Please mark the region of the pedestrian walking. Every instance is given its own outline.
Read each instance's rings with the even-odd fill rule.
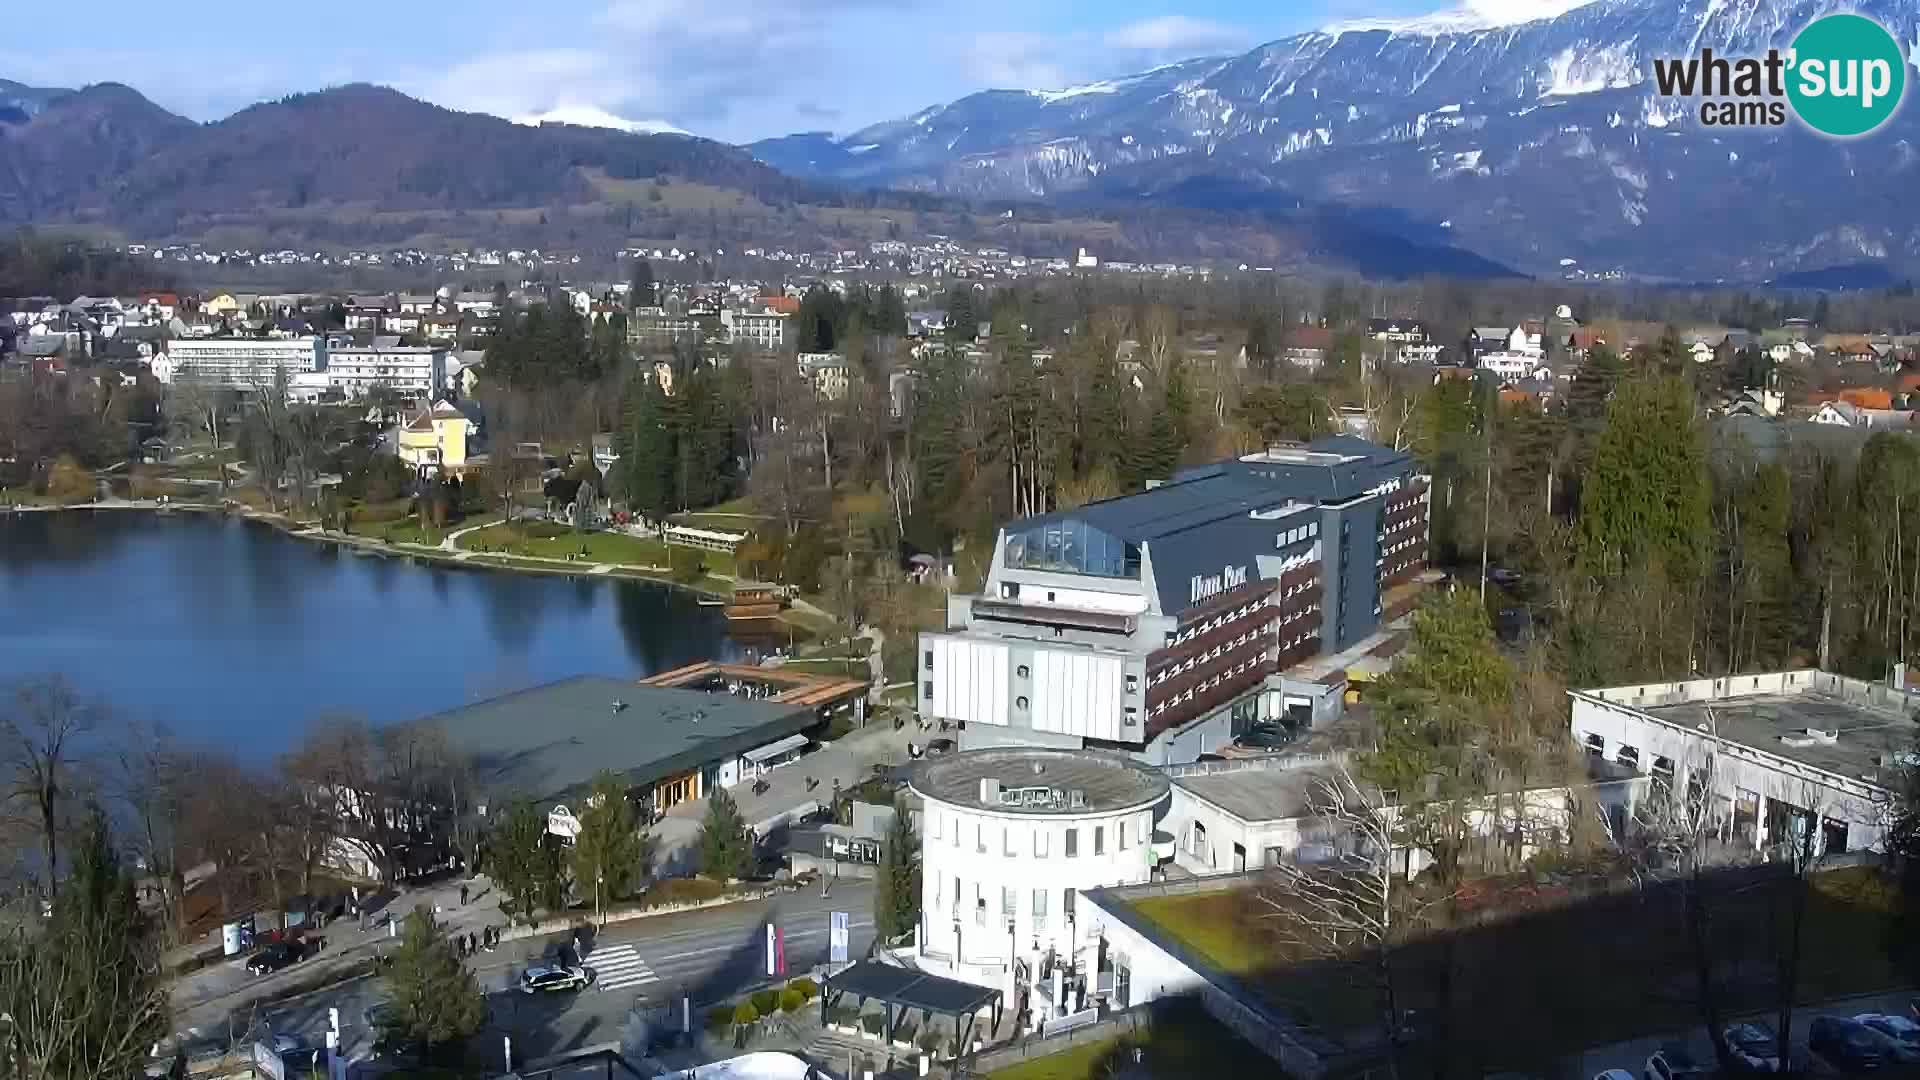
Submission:
[[[459,900],[460,906],[464,907],[468,903],[469,895],[469,886],[463,883],[459,889]]]

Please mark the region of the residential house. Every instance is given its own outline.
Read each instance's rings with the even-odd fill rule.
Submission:
[[[440,474],[459,475],[477,463],[474,459],[478,450],[479,425],[473,414],[450,402],[440,400],[421,410],[401,428],[398,437],[398,455],[403,462],[414,467],[422,477]]]
[[[848,389],[848,378],[845,360],[839,353],[800,353],[797,358],[799,370],[813,385],[816,395],[825,400],[836,401],[844,397]]]
[[[1281,359],[1295,367],[1308,371],[1317,371],[1324,365],[1332,342],[1332,332],[1327,328],[1310,325],[1302,325],[1289,328],[1284,335],[1281,350]]]
[[[1843,426],[1866,430],[1903,430],[1911,427],[1913,413],[1886,409],[1863,408],[1844,401],[1830,401],[1821,405],[1809,419],[1816,424]]]
[[[1744,391],[1727,402],[1723,408],[1723,416],[1748,416],[1768,418],[1778,416],[1784,406],[1784,394],[1774,389]]]
[[[1539,378],[1551,379],[1553,373],[1542,362],[1538,354],[1514,351],[1501,351],[1483,354],[1479,359],[1477,366],[1503,380],[1509,381]]]
[[[1368,335],[1378,346],[1380,354],[1386,361],[1398,363],[1434,363],[1443,347],[1434,342],[1425,324],[1416,319],[1369,319]]]
[[[166,322],[174,318],[181,311],[181,302],[177,293],[160,291],[143,291],[139,296],[138,307],[145,315],[149,322]]]

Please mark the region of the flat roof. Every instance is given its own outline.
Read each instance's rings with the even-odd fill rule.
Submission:
[[[641,786],[735,756],[803,730],[817,721],[813,708],[717,693],[648,686],[629,680],[596,676],[579,676],[525,689],[432,715],[425,720],[443,726],[451,742],[471,759],[475,780],[488,795],[546,799],[580,788],[603,770],[611,770],[631,786]]]
[[[925,762],[915,769],[910,787],[923,798],[967,808],[1028,815],[1083,815],[1154,804],[1170,792],[1170,782],[1165,776],[1119,754],[1092,750],[1070,750],[1029,747],[997,747],[965,751]],[[1002,794],[1027,789],[1048,789],[1061,795],[1056,799],[1039,798],[1011,803],[982,801],[982,780],[997,780]]]
[[[1920,696],[1891,687],[1813,670],[1807,670],[1572,692],[1688,729],[1710,729],[1722,739],[1846,779],[1886,786],[1896,783],[1901,769],[1894,762],[1913,752],[1920,729],[1915,717],[1920,708]],[[1809,737],[1809,730],[1836,734],[1832,743]]]
[[[1323,769],[1306,766],[1287,768],[1249,766],[1176,776],[1172,783],[1235,817],[1248,822],[1282,820],[1307,816],[1313,783],[1327,775]]]

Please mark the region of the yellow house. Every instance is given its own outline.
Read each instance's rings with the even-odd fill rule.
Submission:
[[[402,427],[398,436],[398,455],[403,462],[428,475],[442,471],[457,475],[469,468],[469,444],[478,428],[469,417],[450,402],[440,401],[421,411]]]
[[[242,314],[246,306],[232,294],[223,292],[214,296],[206,301],[202,306],[202,311],[215,316]]]

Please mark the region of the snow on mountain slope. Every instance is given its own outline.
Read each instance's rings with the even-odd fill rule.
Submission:
[[[1155,198],[1160,190],[1213,190],[1188,182],[1207,170],[1308,200],[1395,209],[1417,220],[1452,222],[1451,234],[1474,250],[1522,268],[1554,272],[1565,257],[1586,266],[1681,278],[1757,277],[1875,256],[1920,271],[1920,230],[1904,193],[1914,185],[1920,114],[1910,103],[1887,128],[1854,143],[1829,142],[1798,127],[1742,132],[1701,127],[1693,107],[1652,92],[1652,60],[1693,55],[1703,46],[1737,57],[1787,43],[1802,26],[1827,11],[1852,10],[1877,18],[1905,42],[1920,42],[1920,6],[1907,0],[1524,0],[1475,0],[1466,8],[1413,21],[1348,23],[1264,44],[1239,56],[1204,58],[1065,91],[986,91],[847,135],[773,139],[749,148],[768,163],[797,175],[975,196]]]

